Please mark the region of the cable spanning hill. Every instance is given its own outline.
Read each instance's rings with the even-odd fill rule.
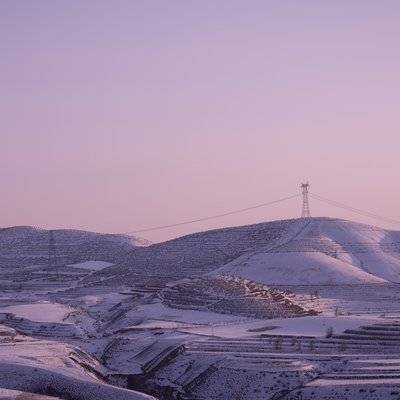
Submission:
[[[144,248],[136,248],[125,261],[118,265],[107,268],[87,278],[87,282],[103,281],[115,285],[124,283],[133,285],[146,279],[163,277],[167,281],[187,277],[196,277],[206,274],[236,276],[270,285],[339,284],[348,284],[400,282],[400,232],[390,231],[367,225],[332,218],[308,218],[277,221],[246,226],[201,232]]]
[[[100,260],[114,263],[119,262],[125,258],[128,253],[138,246],[149,244],[146,241],[130,236],[115,234],[105,234],[76,230],[54,230],[53,235],[55,242],[57,265],[64,265],[70,263],[93,260]],[[49,231],[28,226],[19,226],[0,229],[0,267],[19,267],[47,263],[49,251]]]

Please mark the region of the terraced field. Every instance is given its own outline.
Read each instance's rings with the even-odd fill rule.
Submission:
[[[179,308],[217,312],[225,314],[239,315],[256,318],[287,318],[298,317],[317,314],[316,310],[308,310],[298,305],[293,295],[289,292],[267,287],[264,285],[238,278],[225,276],[225,277],[192,280],[189,282],[184,282],[168,287],[161,292],[161,297],[165,304],[173,308]]]

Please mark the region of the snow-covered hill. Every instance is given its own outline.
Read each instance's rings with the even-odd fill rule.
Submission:
[[[124,262],[119,265],[105,269],[87,278],[87,284],[99,280],[117,286],[123,284],[136,284],[140,282],[148,283],[149,279],[153,280],[161,278],[165,281],[172,281],[180,278],[200,276],[212,271],[249,252],[262,248],[268,248],[280,243],[285,236],[293,236],[308,223],[304,220],[280,220],[266,223],[207,231],[193,234],[165,242],[156,244],[143,248],[136,248]]]
[[[149,243],[142,239],[126,235],[112,234],[103,234],[77,230],[62,229],[52,231],[55,242],[56,255],[59,266],[68,263],[96,260],[107,261],[114,263],[126,257],[127,254],[138,246],[148,245]],[[48,230],[27,226],[8,227],[0,229],[0,266],[4,267],[23,266],[27,266],[37,264],[45,264],[48,259],[50,234]]]
[[[221,275],[233,275],[262,282],[271,285],[296,285],[382,283],[386,281],[395,282],[400,282],[400,237],[399,232],[388,231],[375,227],[337,219],[317,218],[308,219],[308,224],[302,228],[298,234],[291,238],[287,236],[285,242],[272,249],[259,249],[253,252],[249,252],[216,270],[212,274]]]
[[[367,225],[332,218],[309,218],[268,222],[260,224],[202,232],[136,250],[120,265],[108,268],[88,277],[88,281],[104,280],[115,285],[129,282],[133,284],[147,277],[163,277],[166,281],[184,277],[189,278],[206,274],[236,276],[271,285],[301,285],[382,283],[387,281],[400,283],[400,232],[390,231]]]

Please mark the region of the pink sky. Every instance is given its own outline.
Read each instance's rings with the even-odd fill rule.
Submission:
[[[121,232],[172,223],[253,205],[296,193],[301,180],[309,180],[315,193],[399,220],[400,80],[400,2],[359,0],[318,1],[152,0],[59,0],[2,0],[0,4],[0,142],[1,226],[30,225],[55,228],[72,227],[104,232]],[[291,200],[286,203],[231,217],[176,229],[144,234],[148,239],[158,241],[197,230],[300,216],[300,200]],[[312,215],[327,215],[373,222],[312,201]]]

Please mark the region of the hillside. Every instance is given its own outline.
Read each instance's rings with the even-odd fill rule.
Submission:
[[[106,269],[87,278],[86,282],[94,282],[100,280],[116,286],[122,284],[135,284],[139,281],[149,282],[147,280],[160,278],[164,281],[171,281],[182,278],[200,276],[212,271],[249,252],[278,245],[288,236],[294,236],[308,223],[304,219],[284,220],[245,226],[206,231],[184,236],[176,239],[142,248],[135,249],[121,264]]]
[[[399,233],[384,230],[376,227],[336,219],[312,218],[300,233],[283,244],[269,251],[260,250],[248,253],[218,269],[214,274],[233,275],[274,285],[325,284],[350,284],[394,282],[400,282],[400,252]]]
[[[166,281],[199,276],[206,274],[237,276],[271,285],[328,284],[350,284],[400,282],[400,233],[362,224],[332,218],[312,218],[275,221],[253,225],[202,232],[143,248],[136,249],[119,265],[105,269],[87,278],[89,283],[100,279],[114,285],[122,283],[133,283],[152,278],[162,278]]]
[[[52,231],[55,241],[57,264],[62,265],[84,261],[99,260],[114,263],[118,262],[125,258],[127,254],[138,246],[149,244],[141,239],[130,236],[117,234],[103,234],[77,230],[61,229]],[[19,226],[0,229],[0,267],[17,267],[28,266],[38,264],[46,264],[48,260],[49,248],[49,231],[28,226]]]

